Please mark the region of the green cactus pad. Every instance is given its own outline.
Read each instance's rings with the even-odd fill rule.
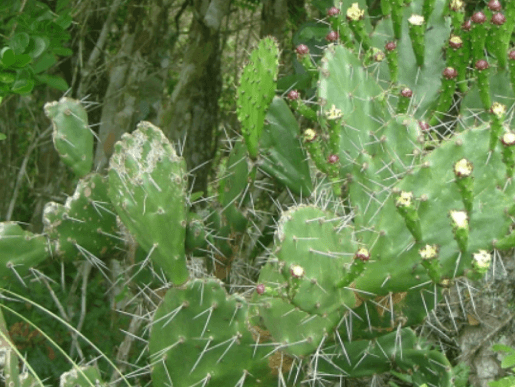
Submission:
[[[53,202],[46,203],[43,213],[44,230],[52,242],[53,255],[67,261],[85,258],[103,258],[111,256],[122,247],[123,242],[117,234],[116,212],[111,204],[107,193],[108,189],[107,177],[94,173],[78,181],[74,195],[69,197],[64,205]]]
[[[78,177],[82,177],[89,173],[93,165],[93,134],[88,125],[88,119],[86,111],[82,106],[79,101],[69,98],[63,96],[60,100],[45,104],[44,108],[46,116],[51,119],[53,127],[53,139],[56,150],[64,163],[69,166]]]
[[[99,371],[97,367],[93,366],[81,366],[62,374],[60,378],[60,387],[97,387],[107,386],[103,382]]]
[[[152,325],[149,346],[152,365],[152,379],[155,386],[163,386],[187,387],[195,385],[231,386],[238,385],[245,386],[268,385],[274,378],[266,355],[272,349],[257,343],[248,329],[248,306],[244,299],[234,295],[228,297],[221,282],[211,279],[190,281],[185,287],[169,289],[155,314]]]
[[[36,235],[30,232],[24,230],[15,222],[2,222],[0,225],[0,287],[5,287],[11,282],[22,278],[30,269],[46,259],[50,256],[50,250],[46,238],[40,235]]]
[[[153,262],[159,266],[174,284],[182,284],[188,279],[189,275],[186,265],[185,248],[184,243],[187,219],[186,194],[186,168],[184,159],[178,156],[170,143],[160,129],[148,122],[141,122],[136,131],[131,134],[125,133],[115,147],[115,151],[110,161],[109,180],[109,195],[122,221],[144,249],[148,251]]]
[[[252,159],[256,159],[258,154],[259,142],[262,134],[266,112],[275,94],[278,70],[279,47],[277,43],[273,37],[268,37],[261,40],[256,48],[252,52],[248,63],[245,67],[240,79],[240,86],[238,87],[237,104],[237,112],[238,118],[242,125],[242,133],[244,137],[248,152]]]
[[[338,285],[352,261],[358,247],[353,241],[351,227],[340,225],[340,219],[333,214],[312,206],[300,206],[283,213],[275,235],[275,245],[268,263],[261,271],[259,282],[279,293],[271,296],[265,294],[257,299],[263,303],[259,310],[266,325],[275,340],[285,347],[285,351],[298,355],[305,355],[315,350],[325,335],[330,332],[340,318],[342,311],[355,306],[356,298],[352,290],[340,289]],[[297,329],[286,329],[287,324],[293,324]],[[299,277],[295,270],[299,270],[303,274]],[[320,329],[315,329],[318,323]]]

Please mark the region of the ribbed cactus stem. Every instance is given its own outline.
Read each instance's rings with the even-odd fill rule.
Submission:
[[[414,200],[413,193],[409,192],[401,191],[396,200],[396,207],[398,211],[403,218],[408,229],[417,242],[422,240],[422,231],[421,224],[417,209],[415,205]]]
[[[354,258],[350,266],[343,277],[340,281],[336,286],[338,288],[348,287],[365,269],[366,266],[371,257],[369,250],[363,247],[358,249],[353,258]]]
[[[393,83],[397,83],[398,79],[398,69],[399,71],[398,54],[397,45],[395,41],[392,41],[385,44],[385,52],[387,60],[390,76],[390,81]]]
[[[472,58],[474,63],[484,57],[484,51],[486,38],[488,34],[487,23],[487,17],[483,12],[479,11],[474,13],[471,19],[472,25],[471,33],[472,51]]]
[[[451,219],[451,223],[453,230],[455,239],[458,245],[459,249],[462,253],[466,252],[468,247],[469,229],[469,221],[468,216],[466,211],[458,210],[451,210],[449,213]]]
[[[352,6],[347,9],[346,16],[349,23],[350,27],[354,34],[358,43],[360,43],[366,52],[370,47],[370,39],[365,29],[364,17],[365,11],[359,8],[359,3],[353,3]]]
[[[492,104],[491,100],[490,89],[490,74],[489,65],[487,61],[483,59],[475,61],[475,71],[478,81],[478,87],[481,101],[485,110],[489,110]]]
[[[300,93],[295,90],[291,90],[287,95],[287,100],[289,101],[292,108],[304,117],[312,121],[317,121],[317,112],[306,104],[300,97]]]
[[[456,179],[455,181],[457,185],[461,195],[463,203],[468,214],[472,213],[474,196],[473,191],[473,180],[472,176],[473,168],[473,164],[467,159],[463,158],[456,162],[453,169]]]
[[[494,13],[490,19],[491,23],[491,28],[489,40],[492,44],[488,47],[492,47],[494,53],[497,58],[498,62],[498,67],[501,69],[505,69],[507,65],[507,57],[506,53],[509,47],[511,34],[508,30],[509,23],[508,25],[506,18],[503,14],[499,12],[500,13]]]
[[[467,75],[468,65],[470,61],[470,42],[459,35],[451,35],[447,51],[447,64],[448,66],[456,69],[458,77],[456,81],[458,89],[462,92],[466,92],[468,89],[468,80]]]
[[[396,40],[401,40],[402,36],[402,25],[404,5],[404,0],[390,0],[391,6],[391,13],[394,35]]]
[[[421,258],[421,265],[425,268],[428,275],[432,280],[435,284],[440,284],[442,279],[442,269],[437,258],[439,253],[439,247],[436,245],[431,245],[427,244],[419,250],[419,254]]]
[[[508,52],[508,64],[510,72],[510,79],[512,88],[515,93],[515,50],[512,50]]]
[[[480,250],[473,254],[472,255],[473,259],[472,260],[472,270],[467,272],[467,277],[472,280],[480,280],[487,273],[490,268],[492,260],[492,256],[488,251],[484,250]]]
[[[435,7],[435,4],[436,0],[424,0],[423,6],[423,10],[422,15],[423,16],[425,20],[429,20],[429,19],[433,12]]]
[[[329,170],[322,148],[322,145],[319,136],[314,129],[306,129],[303,135],[303,143],[307,150],[311,158],[314,162],[316,167],[323,173],[328,174]]]
[[[515,132],[508,131],[501,136],[501,141],[503,145],[503,161],[506,166],[507,170],[507,175],[509,178],[513,178],[513,173],[515,166]]]
[[[463,23],[464,21],[465,11],[464,2],[461,0],[451,0],[449,3],[449,7],[451,19],[451,24],[454,30],[454,31],[458,31]]]
[[[409,30],[409,34],[411,39],[412,45],[416,60],[417,65],[421,68],[424,64],[425,40],[425,35],[426,21],[422,15],[413,14],[408,20]]]
[[[490,130],[491,131],[490,138],[489,148],[492,152],[499,142],[499,140],[503,131],[504,126],[503,126],[506,115],[506,106],[497,102],[494,102],[490,110],[491,119]]]
[[[403,114],[407,112],[411,102],[413,96],[413,92],[410,88],[406,87],[405,87],[400,90],[398,103],[397,106],[397,114]]]

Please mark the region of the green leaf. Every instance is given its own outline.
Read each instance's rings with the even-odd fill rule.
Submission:
[[[70,56],[74,53],[73,52],[71,49],[63,47],[57,47],[53,48],[53,50],[54,53],[59,56]]]
[[[66,13],[67,14],[60,15],[58,19],[53,22],[56,24],[64,30],[65,30],[72,24],[73,20],[72,16],[70,14]]]
[[[15,54],[13,50],[8,47],[4,47],[0,52],[1,58],[2,63],[7,67],[8,67],[12,66],[15,62]]]
[[[515,384],[515,377],[513,376],[508,376],[497,381],[493,381],[488,383],[489,387],[513,387]]]
[[[31,39],[29,46],[29,50],[27,53],[34,58],[38,57],[46,50],[49,45],[50,41],[47,37],[36,36],[32,36]]]
[[[30,55],[26,54],[20,54],[15,56],[15,62],[13,66],[18,68],[22,68],[26,66],[32,61],[32,57]]]
[[[47,52],[43,54],[43,55],[39,57],[33,66],[34,73],[38,74],[49,69],[51,67],[56,63],[57,63],[57,57],[53,54],[49,52]]]
[[[0,132],[0,141],[4,140],[6,139],[6,135],[5,134]],[[0,104],[2,100],[2,97],[0,97]]]
[[[495,351],[501,351],[511,353],[515,353],[515,349],[511,347],[501,344],[496,344],[492,346],[492,350]]]
[[[29,44],[30,40],[30,38],[28,34],[24,32],[20,32],[20,33],[15,34],[9,43],[11,48],[14,50],[15,54],[21,54],[25,51]]]
[[[501,366],[503,368],[509,368],[515,366],[515,353],[512,353],[504,358],[502,361]]]
[[[34,80],[32,79],[20,79],[15,82],[12,87],[11,91],[18,94],[27,94],[31,92],[34,86]]]
[[[4,72],[0,72],[0,82],[9,84],[14,82],[16,78],[16,74],[6,71],[2,71]]]
[[[65,91],[68,90],[69,86],[65,80],[63,78],[56,76],[48,74],[39,74],[41,75],[36,75],[36,79],[40,82],[44,83],[53,88],[57,89],[61,91]]]

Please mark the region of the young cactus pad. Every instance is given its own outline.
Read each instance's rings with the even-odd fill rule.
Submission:
[[[122,136],[122,140],[115,144],[115,151],[110,161],[109,180],[109,195],[122,221],[142,247],[148,252],[150,257],[174,284],[181,285],[190,277],[187,268],[184,242],[186,234],[187,213],[186,198],[186,167],[184,159],[177,155],[173,147],[160,129],[148,122],[140,122],[136,131],[131,134],[127,133]]]
[[[53,127],[53,137],[54,145],[62,160],[65,164],[69,166],[78,177],[82,177],[90,172],[93,164],[93,134],[88,125],[88,120],[87,113],[79,101],[64,96],[60,100],[45,104],[44,109],[46,115],[51,119]]]
[[[272,37],[268,37],[260,41],[259,45],[252,53],[248,63],[245,67],[241,76],[237,100],[237,112],[238,118],[242,125],[242,132],[247,148],[249,155],[252,159],[256,159],[258,154],[259,142],[262,134],[266,112],[275,94],[276,85],[278,70],[278,64],[279,50],[277,42]]]

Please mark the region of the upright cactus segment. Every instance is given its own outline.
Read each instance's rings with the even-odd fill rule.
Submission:
[[[53,137],[54,145],[64,163],[69,166],[78,177],[83,177],[90,172],[93,165],[93,133],[89,127],[87,114],[84,108],[79,101],[70,98],[64,97],[58,101],[47,103],[44,108],[46,116],[51,119],[53,127]]]
[[[97,367],[93,366],[80,366],[69,371],[61,375],[60,380],[60,387],[103,387],[108,386],[102,380],[100,373]]]
[[[11,283],[15,281],[23,281],[23,276],[27,273],[29,269],[46,260],[50,255],[50,248],[45,237],[40,235],[36,235],[28,231],[23,230],[16,222],[2,222],[0,225],[0,287],[6,287]]]
[[[271,352],[270,347],[260,345],[248,329],[249,320],[247,303],[244,299],[235,295],[228,296],[220,282],[212,279],[190,281],[185,287],[170,289],[166,294],[153,319],[149,344],[153,385],[157,387],[171,386],[186,387],[195,385],[242,386],[269,385],[277,372],[288,372],[288,368],[281,370],[274,369],[274,363],[266,354]]]
[[[241,76],[238,92],[237,114],[238,118],[242,125],[242,131],[249,155],[252,159],[256,159],[258,155],[259,143],[262,134],[266,112],[275,94],[278,69],[278,65],[279,49],[276,41],[273,38],[269,37],[260,41],[259,45],[252,53],[248,63],[245,67]]]
[[[143,248],[147,251],[152,260],[174,284],[179,285],[187,281],[189,274],[186,266],[185,243],[187,217],[186,194],[186,168],[184,159],[179,157],[160,129],[148,122],[141,122],[136,131],[131,134],[125,133],[115,147],[115,151],[110,161],[109,180],[109,196],[122,221]]]
[[[116,235],[118,228],[116,221],[116,214],[108,196],[108,185],[107,178],[98,174],[93,173],[80,180],[73,195],[69,197],[64,205],[53,202],[46,203],[43,213],[44,232],[50,239],[54,256],[64,260],[71,261],[82,258],[92,260],[109,256],[121,248],[122,240]]]

